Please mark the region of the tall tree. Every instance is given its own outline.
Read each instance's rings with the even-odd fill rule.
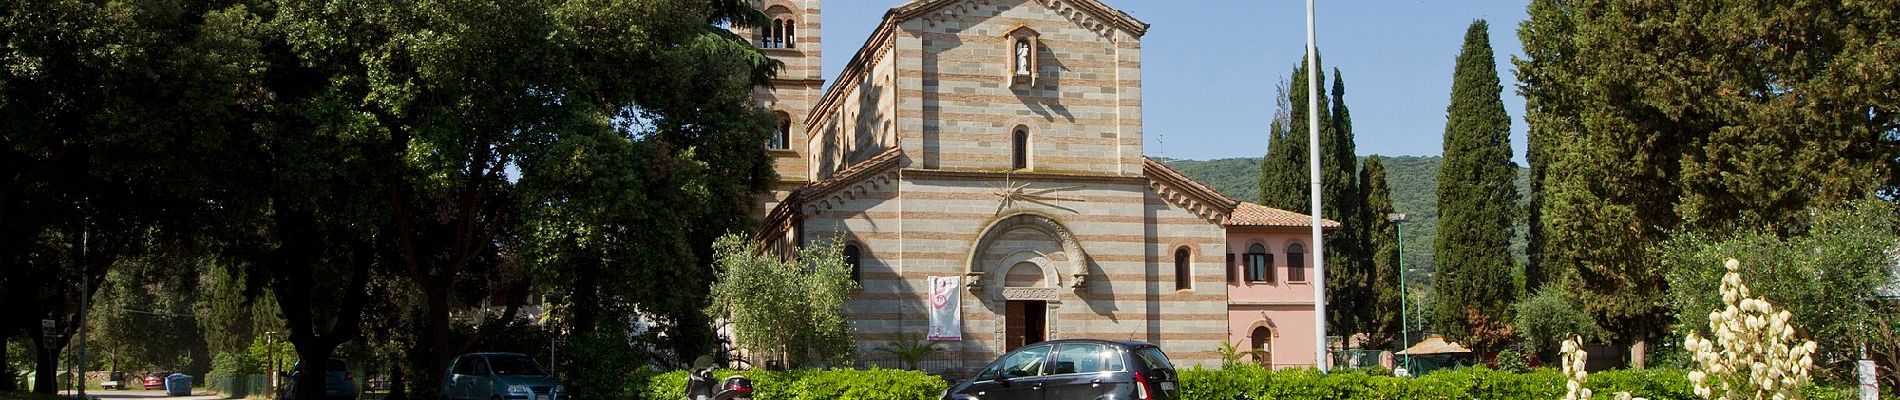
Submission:
[[[1900,73],[1889,67],[1900,61],[1900,27],[1893,4],[1807,2],[1675,3],[1534,1],[1520,30],[1527,58],[1516,61],[1532,129],[1532,155],[1542,171],[1537,196],[1539,269],[1550,275],[1576,278],[1569,285],[1583,305],[1617,340],[1637,346],[1658,335],[1667,319],[1661,300],[1666,287],[1655,258],[1634,249],[1654,248],[1678,228],[1718,235],[1762,226],[1786,236],[1801,231],[1811,217],[1806,211],[1881,192],[1893,199],[1900,134]]]
[[[1371,289],[1371,256],[1368,252],[1371,224],[1365,213],[1367,199],[1359,180],[1358,160],[1349,109],[1345,102],[1345,86],[1341,72],[1335,67],[1330,95],[1329,112],[1323,116],[1321,170],[1324,218],[1340,222],[1341,228],[1325,233],[1326,271],[1330,329],[1340,332],[1364,332],[1370,319],[1371,296],[1365,296]]]
[[[1488,36],[1488,23],[1477,19],[1467,29],[1462,50],[1457,59],[1444,138],[1443,158],[1437,188],[1440,210],[1438,233],[1434,244],[1437,270],[1434,275],[1435,321],[1446,337],[1481,351],[1489,351],[1510,334],[1509,309],[1517,294],[1513,278],[1513,261],[1508,250],[1517,195],[1509,141],[1509,118],[1504,111],[1499,80]]]
[[[245,90],[219,59],[233,43],[199,29],[206,11],[220,7],[201,3],[52,1],[9,1],[0,16],[0,90],[0,178],[0,270],[0,300],[25,307],[0,318],[0,333],[29,334],[37,346],[36,390],[52,394],[54,357],[70,341],[85,294],[95,293],[112,266],[151,252],[155,245],[190,236],[177,233],[194,224],[178,211],[201,205],[175,195],[177,189],[205,186],[206,181],[190,178],[197,171],[216,167],[198,149],[228,138],[231,131],[219,123],[232,95]],[[37,330],[41,318],[57,320],[61,333],[48,341]]]
[[[1401,328],[1402,296],[1400,269],[1399,228],[1395,222],[1388,220],[1387,216],[1396,212],[1386,177],[1385,167],[1379,155],[1367,157],[1359,175],[1359,181],[1362,185],[1366,204],[1360,219],[1366,233],[1368,254],[1371,266],[1365,279],[1368,285],[1360,295],[1366,297],[1363,315],[1365,319],[1364,330],[1370,335],[1366,347],[1374,349],[1388,348],[1392,340],[1397,339]]]
[[[1282,81],[1277,85],[1274,114],[1270,124],[1269,147],[1260,164],[1258,199],[1262,205],[1287,210],[1301,210],[1307,207],[1310,180],[1307,176],[1305,160],[1308,152],[1308,144],[1304,134],[1296,134],[1291,115],[1293,106],[1290,81]]]

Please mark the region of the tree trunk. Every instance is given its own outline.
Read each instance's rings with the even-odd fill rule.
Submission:
[[[407,390],[405,380],[404,367],[397,356],[390,359],[390,380],[388,384],[389,393],[384,400],[407,400]]]
[[[1634,369],[1641,369],[1645,368],[1646,339],[1637,339],[1630,347],[1629,353],[1630,367]]]
[[[326,399],[327,371],[328,360],[334,352],[336,346],[324,346],[320,343],[297,343],[293,339],[293,345],[296,349],[300,362],[294,378],[296,388],[295,395],[297,399]],[[312,338],[318,341],[329,341],[319,338]]]
[[[8,392],[18,390],[17,385],[17,375],[11,370],[11,366],[7,351],[0,351],[0,392]],[[7,340],[0,337],[0,346],[6,345]]]
[[[34,335],[36,361],[35,368],[34,393],[52,395],[56,394],[59,387],[57,380],[57,365],[58,343],[47,344],[43,335]]]

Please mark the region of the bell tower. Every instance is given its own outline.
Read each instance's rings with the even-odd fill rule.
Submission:
[[[767,56],[782,62],[784,67],[773,80],[772,87],[755,88],[755,103],[780,117],[771,138],[765,143],[779,177],[768,196],[755,203],[754,218],[760,218],[793,190],[809,183],[810,153],[804,120],[822,95],[823,80],[821,76],[821,17],[820,0],[754,0],[752,4],[766,15],[768,21],[763,26],[737,31]]]

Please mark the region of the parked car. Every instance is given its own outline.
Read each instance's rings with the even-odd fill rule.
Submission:
[[[164,378],[173,372],[167,371],[155,371],[145,374],[142,380],[142,387],[146,390],[161,390],[165,388]]]
[[[444,376],[442,391],[444,397],[450,400],[568,400],[563,387],[532,358],[516,353],[472,353],[459,356],[452,362]]]
[[[1109,399],[1173,400],[1178,398],[1177,371],[1160,347],[1145,342],[1086,339],[1067,339],[1041,342],[1022,347],[1001,356],[975,375],[952,387],[943,394],[942,400],[1007,399]]]
[[[346,361],[340,358],[331,358],[327,360],[325,371],[325,395],[324,400],[355,400],[358,396],[359,392]],[[282,378],[277,399],[284,400],[295,400],[297,395],[298,379],[301,369],[301,361],[297,361],[289,370],[281,372]]]
[[[107,390],[124,390],[126,387],[126,382],[127,376],[124,372],[114,371],[109,373],[108,379],[102,382],[101,383],[101,388]]]

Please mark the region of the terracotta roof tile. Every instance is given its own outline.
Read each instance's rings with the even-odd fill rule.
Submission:
[[[1247,202],[1240,202],[1230,216],[1227,225],[1234,226],[1306,227],[1311,227],[1311,217],[1306,214],[1263,206],[1255,203]],[[1328,229],[1339,228],[1339,223],[1335,221],[1322,219],[1322,229]]]

